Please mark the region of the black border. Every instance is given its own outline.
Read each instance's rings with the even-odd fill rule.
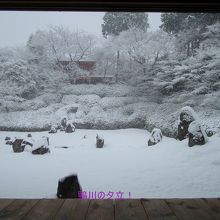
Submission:
[[[5,10],[28,11],[105,11],[118,11],[151,12],[173,12],[171,11],[180,12],[220,12],[220,1],[218,4],[214,1],[207,1],[199,3],[195,0],[187,1],[177,1],[162,1],[154,0],[156,1],[138,0],[0,0],[0,10]]]

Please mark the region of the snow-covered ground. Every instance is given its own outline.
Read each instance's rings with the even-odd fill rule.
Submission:
[[[187,145],[187,139],[181,142],[171,138],[164,137],[161,143],[151,147],[147,146],[149,134],[146,130],[138,129],[106,130],[86,130],[82,129],[70,134],[63,133],[49,134],[46,132],[38,132],[32,133],[33,138],[39,138],[44,135],[49,136],[51,153],[43,155],[33,155],[27,151],[20,153],[13,153],[12,147],[5,144],[4,140],[6,136],[27,136],[26,132],[0,132],[0,198],[54,198],[56,194],[58,179],[68,174],[77,172],[83,191],[90,192],[98,192],[102,191],[106,193],[120,191],[125,192],[124,197],[128,197],[130,191],[130,198],[168,198],[179,197],[183,198],[196,197],[220,197],[220,137],[215,136],[211,137],[206,145],[189,148]],[[102,134],[105,140],[105,144],[103,149],[97,149],[95,146],[95,140],[96,134]],[[58,148],[62,146],[68,146],[68,149]]]

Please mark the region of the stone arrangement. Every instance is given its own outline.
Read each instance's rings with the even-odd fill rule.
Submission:
[[[51,125],[51,127],[49,131],[50,134],[53,134],[58,132],[59,131],[65,131],[65,133],[73,133],[75,130],[76,129],[73,123],[73,122],[67,120],[67,117],[63,117],[61,120],[61,122],[54,125]]]
[[[13,140],[9,137],[6,137],[5,140],[6,140],[5,144],[7,145],[11,145],[14,153],[20,153],[24,151],[26,147],[29,147],[32,154],[38,154],[43,155],[41,154],[49,153],[50,152],[49,145],[49,138],[44,136],[37,140],[31,139],[32,135],[28,134],[28,138],[27,139],[21,138],[17,138],[16,136]]]

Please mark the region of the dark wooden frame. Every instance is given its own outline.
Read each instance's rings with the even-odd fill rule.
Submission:
[[[220,3],[211,0],[199,3],[195,0],[187,1],[180,0],[172,1],[150,0],[152,1],[144,0],[0,0],[0,10],[9,10],[32,11],[127,11],[144,12],[142,11],[151,12],[169,12],[173,11],[178,12],[220,12]]]

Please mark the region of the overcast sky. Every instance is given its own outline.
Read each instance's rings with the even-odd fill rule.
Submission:
[[[76,29],[82,29],[90,33],[100,36],[102,35],[101,31],[102,17],[104,16],[104,12],[24,12],[0,11],[0,47],[13,46],[20,46],[25,44],[30,34],[34,32],[38,29],[45,29],[49,25],[62,25],[68,27],[73,30]],[[160,13],[148,13],[149,17],[150,29],[153,30],[157,29],[161,23],[160,18]]]

